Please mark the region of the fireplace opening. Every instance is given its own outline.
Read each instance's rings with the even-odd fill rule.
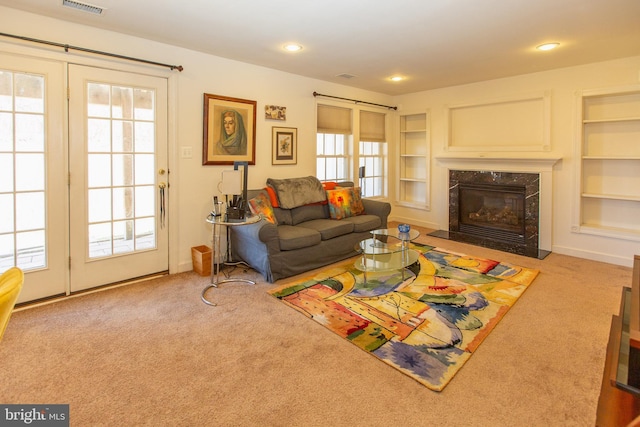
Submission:
[[[449,170],[449,229],[433,231],[430,235],[527,256],[536,257],[541,259],[548,255],[549,251],[539,249],[539,205],[540,175],[536,173],[462,170]]]
[[[459,200],[459,226],[457,231],[473,235],[504,241],[510,243],[525,244],[525,186],[491,184],[459,183]]]

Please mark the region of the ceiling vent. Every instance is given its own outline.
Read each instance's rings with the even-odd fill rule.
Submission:
[[[92,5],[71,0],[63,0],[63,6],[83,11],[99,15],[103,13],[104,9],[100,7]]]
[[[347,79],[355,78],[356,76],[352,74],[346,73],[341,73],[343,74],[339,74],[335,77],[339,77]]]

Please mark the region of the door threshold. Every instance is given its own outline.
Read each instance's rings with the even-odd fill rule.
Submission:
[[[68,295],[60,294],[44,298],[17,304],[16,305],[13,311],[16,312],[38,307],[86,295],[104,291],[154,279],[169,275],[169,270],[159,272],[122,281],[103,285],[89,289],[75,292]]]

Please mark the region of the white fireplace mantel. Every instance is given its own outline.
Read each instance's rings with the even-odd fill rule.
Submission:
[[[493,152],[489,153],[485,152],[449,152],[435,156],[437,161],[450,169],[454,169],[462,167],[466,170],[488,170],[510,172],[533,172],[552,171],[553,165],[563,158],[559,153],[549,152],[529,152],[501,153]]]
[[[450,170],[461,170],[528,173],[538,173],[540,177],[539,211],[539,249],[550,251],[552,246],[552,232],[553,166],[563,158],[559,153],[549,152],[517,152],[513,153],[483,152],[447,152],[434,157],[438,163]]]

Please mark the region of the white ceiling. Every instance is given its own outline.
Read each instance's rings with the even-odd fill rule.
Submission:
[[[388,94],[395,95],[631,56],[640,55],[640,0],[305,0],[90,0],[86,2],[107,9],[100,16],[63,7],[62,0],[0,0],[1,5],[128,34],[305,76]],[[286,53],[280,47],[291,40],[302,44],[305,48],[297,54]],[[560,48],[547,52],[537,52],[534,46],[551,41],[561,42]],[[91,40],[50,40],[91,49]],[[406,76],[405,82],[393,83],[387,79],[394,74]],[[176,59],[152,57],[155,61],[174,63]],[[349,79],[337,76],[344,73],[356,76]]]

